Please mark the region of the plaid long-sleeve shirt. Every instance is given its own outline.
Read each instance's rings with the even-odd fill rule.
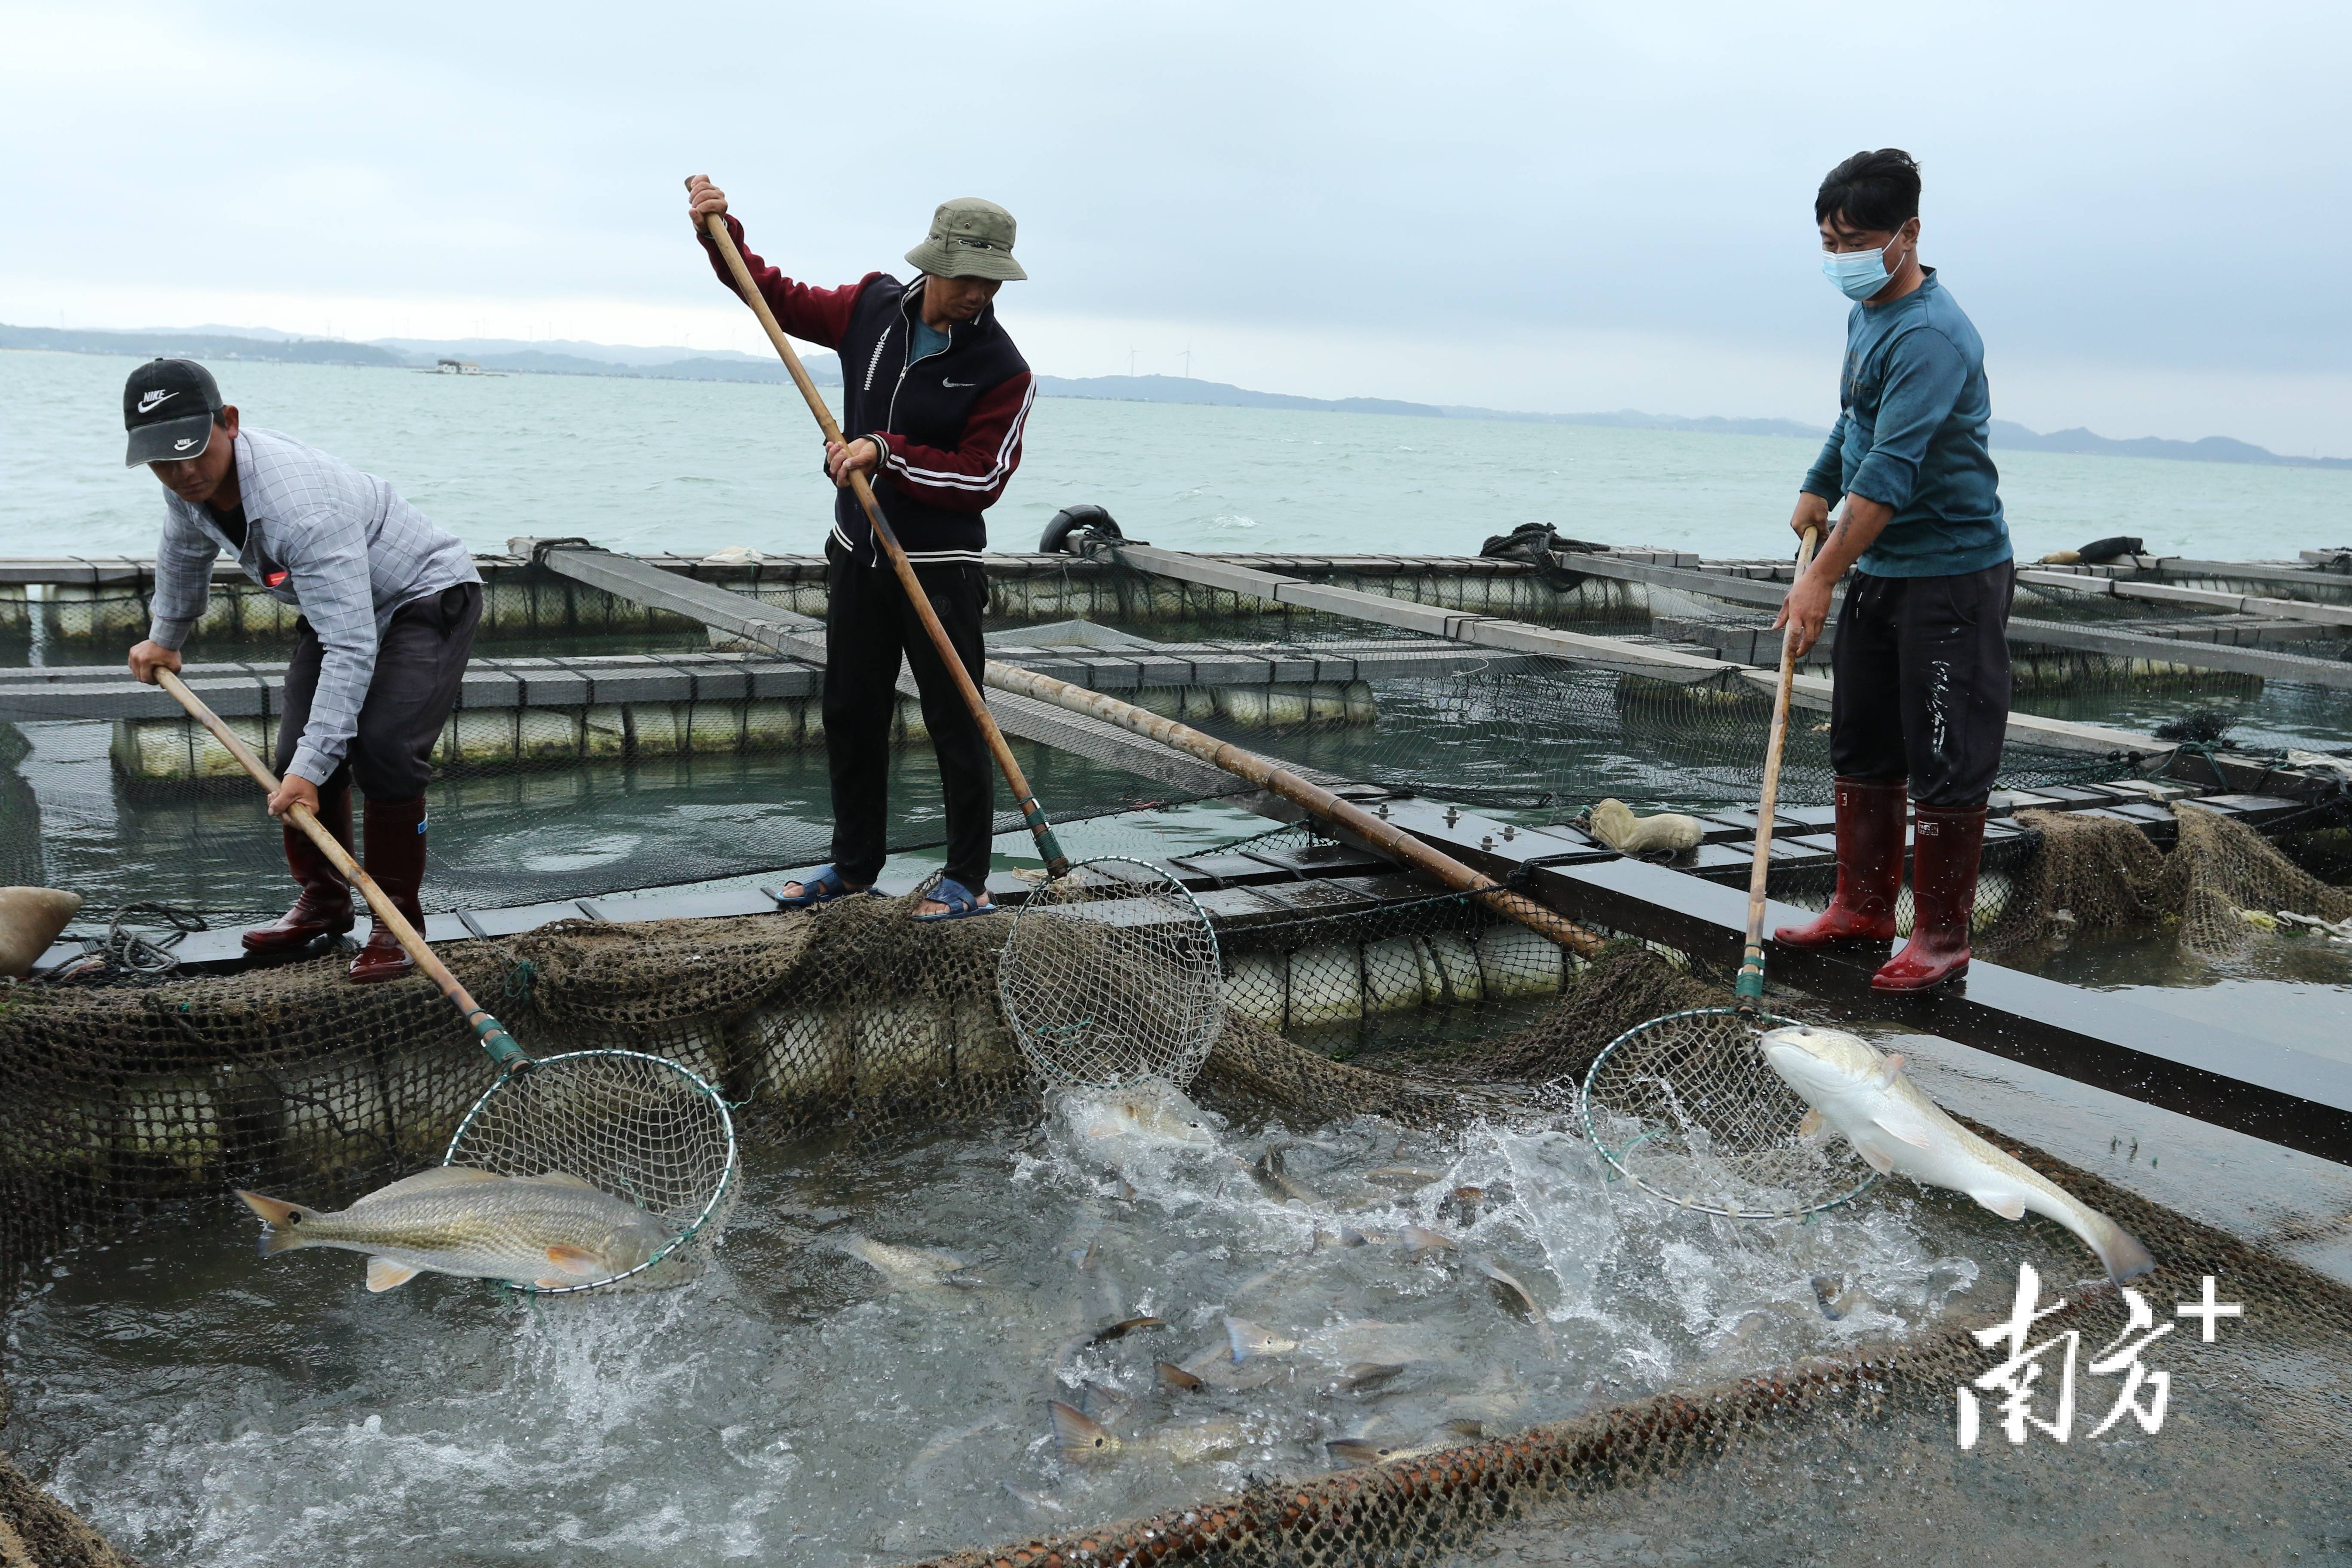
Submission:
[[[233,550],[244,573],[277,599],[298,605],[321,644],[321,669],[307,727],[288,772],[322,785],[348,752],[373,674],[381,634],[400,607],[459,584],[480,582],[467,550],[456,537],[432,525],[387,483],[282,434],[247,426],[236,435],[235,459],[247,530],[243,549],[236,552],[206,510],[168,492],[151,612],[151,640],[178,649],[208,604],[213,563],[222,550]]]

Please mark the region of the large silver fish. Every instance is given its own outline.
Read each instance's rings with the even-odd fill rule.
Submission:
[[[1866,1163],[1881,1174],[1898,1172],[1920,1183],[1961,1192],[2000,1216],[2015,1221],[2030,1210],[2052,1218],[2079,1237],[2096,1255],[2111,1279],[2118,1283],[2153,1270],[2154,1261],[2143,1245],[2114,1222],[1956,1122],[1904,1075],[1902,1055],[1884,1055],[1856,1036],[1838,1031],[1791,1026],[1763,1035],[1759,1046],[1772,1069],[1813,1108],[1802,1129],[1810,1133],[1825,1123],[1845,1136]]]
[[[259,1248],[263,1257],[306,1247],[332,1247],[369,1254],[366,1279],[370,1291],[388,1290],[425,1271],[559,1289],[597,1283],[642,1266],[674,1239],[674,1232],[642,1208],[565,1173],[520,1179],[470,1167],[431,1168],[367,1194],[342,1211],[320,1211],[238,1189],[237,1194],[266,1224]]]

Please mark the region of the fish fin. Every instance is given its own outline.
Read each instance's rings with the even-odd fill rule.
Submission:
[[[562,1276],[547,1276],[537,1279],[530,1282],[537,1288],[551,1290],[569,1289],[577,1287],[580,1281],[575,1279]]]
[[[383,1199],[451,1185],[506,1180],[499,1173],[473,1167],[446,1165],[424,1170],[365,1194],[350,1205],[356,1210]]]
[[[586,1250],[568,1245],[557,1245],[545,1247],[545,1257],[559,1269],[569,1275],[587,1277],[608,1273],[604,1261]]]
[[[1443,1428],[1448,1434],[1471,1439],[1482,1439],[1486,1435],[1483,1421],[1473,1419],[1457,1419],[1444,1423]]]
[[[1255,1323],[1228,1316],[1223,1321],[1226,1331],[1231,1361],[1235,1364],[1242,1364],[1247,1358],[1248,1352],[1244,1341],[1252,1333],[1263,1334],[1264,1331]]]
[[[1160,1383],[1166,1386],[1188,1392],[1197,1392],[1205,1386],[1204,1380],[1172,1363],[1162,1361],[1156,1363],[1156,1371]]]
[[[1877,1080],[1881,1087],[1891,1087],[1901,1074],[1906,1063],[1905,1053],[1895,1052],[1888,1054],[1883,1058],[1877,1073]]]
[[[1117,1452],[1118,1441],[1098,1424],[1070,1405],[1059,1400],[1047,1401],[1058,1450],[1063,1459],[1081,1463],[1097,1461]]]
[[[366,1271],[366,1287],[370,1292],[380,1293],[401,1286],[415,1277],[420,1270],[415,1266],[400,1263],[389,1258],[378,1255],[368,1258]]]
[[[1809,1139],[1818,1137],[1826,1126],[1826,1118],[1817,1106],[1809,1110],[1799,1124],[1798,1132],[1801,1137]]]
[[[1892,1160],[1886,1155],[1865,1142],[1854,1141],[1853,1146],[1868,1166],[1880,1175],[1890,1173],[1895,1170]]]
[[[2094,1247],[2112,1281],[2118,1285],[2154,1270],[2156,1261],[2139,1240],[2106,1216],[2093,1211],[2095,1218],[2100,1223],[2094,1227],[2099,1238]]]
[[[2013,1221],[2021,1219],[2026,1210],[2023,1194],[2008,1191],[1984,1192],[1970,1191],[1969,1195],[1988,1210],[2005,1219]]]
[[[567,1172],[552,1171],[530,1179],[543,1184],[595,1191],[599,1190],[591,1183],[583,1178]]]
[[[1882,1101],[1874,1110],[1872,1118],[1874,1124],[1890,1135],[1912,1146],[1925,1150],[1933,1148],[1935,1127],[1913,1108],[1897,1100]]]
[[[266,1257],[306,1245],[299,1226],[307,1220],[315,1221],[319,1216],[318,1212],[300,1205],[274,1199],[244,1189],[236,1189],[236,1194],[268,1226],[259,1238],[259,1255]]]

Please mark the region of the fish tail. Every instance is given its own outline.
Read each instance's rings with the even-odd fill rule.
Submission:
[[[265,1229],[259,1239],[258,1252],[264,1257],[304,1246],[309,1239],[299,1229],[304,1224],[313,1224],[320,1217],[317,1211],[237,1188],[235,1194],[265,1223]]]
[[[1118,1444],[1105,1428],[1070,1405],[1059,1400],[1047,1401],[1058,1450],[1065,1460],[1082,1463],[1100,1460],[1118,1451]]]
[[[2105,1215],[2093,1211],[2094,1223],[2087,1239],[2105,1268],[2111,1281],[2118,1285],[2152,1271],[2157,1267],[2151,1254],[2138,1239]]]

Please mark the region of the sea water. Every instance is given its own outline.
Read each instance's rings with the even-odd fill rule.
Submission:
[[[1186,550],[1465,553],[1521,522],[1549,521],[1570,537],[1749,558],[1786,553],[1795,489],[1820,448],[1810,439],[1508,422],[1041,398],[1030,415],[1022,468],[988,520],[996,549],[1030,550],[1055,510],[1078,501],[1106,505],[1132,536]],[[381,477],[478,551],[499,551],[512,535],[586,536],[618,551],[703,552],[729,546],[810,554],[820,550],[834,503],[807,413],[790,386],[567,376],[449,377],[377,368],[225,363],[211,366],[247,422],[296,436]],[[2011,528],[2025,558],[2116,534],[2139,535],[2156,552],[2209,558],[2293,558],[2299,549],[2352,543],[2352,471],[2012,452],[1996,452]],[[163,510],[152,477],[121,466],[120,387],[134,359],[34,352],[0,352],[0,405],[9,408],[8,440],[0,444],[0,555],[152,553]]]
[[[2056,1281],[2091,1279],[2097,1265],[2055,1226],[2004,1224],[1948,1195],[1887,1187],[1809,1223],[1738,1226],[1671,1209],[1615,1182],[1575,1137],[1539,1123],[1436,1139],[1374,1121],[1246,1131],[1202,1114],[1200,1131],[1140,1131],[1091,1101],[995,1137],[918,1137],[877,1152],[821,1142],[757,1150],[727,1239],[702,1277],[669,1292],[546,1300],[431,1275],[381,1296],[364,1291],[357,1256],[325,1250],[257,1258],[250,1220],[227,1198],[58,1254],[21,1290],[7,1326],[12,1447],[21,1463],[128,1550],[156,1565],[767,1561],[817,1564],[903,1558],[1150,1512],[1263,1478],[1328,1471],[1339,1437],[1413,1446],[1471,1421],[1497,1435],[1662,1388],[1694,1385],[1999,1309],[2021,1257]],[[1108,1462],[1082,1463],[1056,1448],[1047,1400],[1085,1410],[1125,1445]],[[856,1255],[863,1239],[954,1254],[950,1279],[893,1279]],[[1212,1386],[1179,1392],[1155,1371],[1160,1360],[1192,1366]],[[1825,1316],[1813,1278],[1834,1279],[1845,1316]],[[1535,1310],[1480,1271],[1483,1261],[1520,1281]],[[1451,1245],[1416,1250],[1400,1236],[1425,1226]],[[1297,1342],[1234,1358],[1234,1337]],[[1147,1315],[1162,1321],[1098,1341],[1108,1326]],[[1272,1149],[1290,1186],[1258,1173]]]

